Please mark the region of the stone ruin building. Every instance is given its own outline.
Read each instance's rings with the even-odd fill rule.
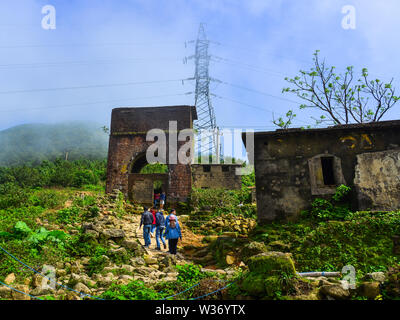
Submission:
[[[278,130],[271,132],[256,132],[254,139],[254,160],[256,180],[256,193],[259,223],[266,223],[278,220],[295,220],[302,210],[310,209],[310,205],[315,197],[328,197],[335,193],[336,187],[342,184],[352,187],[353,210],[373,210],[387,211],[400,209],[400,121],[386,121],[377,123],[342,125],[318,129],[294,129]],[[242,138],[245,144],[245,134]]]
[[[152,107],[118,108],[112,110],[108,157],[106,192],[110,193],[117,189],[130,199],[138,203],[152,205],[154,196],[155,183],[162,186],[157,188],[166,192],[167,203],[172,204],[182,201],[186,201],[193,187],[198,188],[218,188],[241,189],[241,176],[235,174],[235,168],[241,165],[201,164],[183,164],[179,163],[173,164],[167,163],[168,173],[147,174],[141,173],[141,169],[147,165],[146,152],[148,147],[155,142],[146,141],[147,132],[152,129],[161,129],[165,131],[167,140],[167,156],[169,148],[169,121],[176,121],[178,134],[183,129],[193,128],[193,121],[197,119],[196,107],[184,105],[182,106]],[[187,142],[178,142],[177,143],[178,148]]]

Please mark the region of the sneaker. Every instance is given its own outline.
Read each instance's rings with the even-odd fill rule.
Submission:
[[[167,247],[165,243],[163,245],[165,250]]]
[[[156,250],[161,250],[161,248],[160,247],[156,247]]]

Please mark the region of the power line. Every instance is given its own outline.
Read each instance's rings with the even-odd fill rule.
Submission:
[[[233,102],[239,104],[243,105],[266,112],[277,113],[278,115],[285,116],[284,114],[265,108],[246,103],[233,99],[217,95],[213,95],[216,97],[225,100]],[[310,123],[305,121],[299,120],[296,121],[304,123],[308,125]]]
[[[250,70],[267,74],[275,76],[282,76],[280,75],[286,76],[286,74],[281,72],[266,68],[244,63],[241,62],[236,60],[225,58],[217,56],[212,56],[214,62],[223,63],[229,65],[231,65],[237,67],[241,67]]]
[[[129,59],[109,60],[91,60],[75,61],[53,62],[26,63],[4,64],[0,64],[0,68],[14,68],[37,67],[49,67],[61,65],[71,65],[75,64],[79,65],[84,64],[103,64],[126,63],[133,63],[147,61],[153,61],[157,60],[162,61],[179,61],[182,59],[176,58],[137,58],[133,59]]]
[[[157,41],[159,42],[153,42],[131,43],[127,42],[123,43],[79,43],[72,44],[74,43],[66,44],[34,44],[10,45],[6,45],[0,46],[0,49],[4,49],[25,48],[31,48],[54,47],[85,47],[108,46],[141,46],[143,45],[148,46],[163,45],[170,44],[168,45],[177,44],[183,45],[186,43],[182,42],[163,42]]]
[[[239,85],[230,83],[228,82],[215,79],[213,80],[223,84],[238,88],[244,90],[256,93],[270,97],[281,100],[293,103],[300,105],[302,103],[300,103],[296,101],[273,95],[265,92],[249,88]]]
[[[162,80],[154,81],[132,82],[121,83],[109,84],[101,84],[95,85],[77,86],[66,87],[46,88],[36,89],[18,90],[4,91],[0,91],[0,94],[7,94],[22,93],[37,92],[52,91],[71,90],[80,89],[99,88],[110,87],[127,86],[145,84],[165,83],[172,82],[182,82],[183,85],[185,80],[192,80],[188,78],[186,79],[180,79]]]
[[[193,92],[187,92],[189,93],[175,94],[161,95],[155,96],[137,97],[131,98],[112,100],[107,100],[92,102],[82,103],[53,106],[49,106],[33,108],[25,108],[4,110],[0,110],[0,112],[7,112],[26,111],[37,110],[62,108],[79,106],[92,105],[100,104],[105,103],[110,103],[123,101],[127,101],[143,99],[147,99],[163,97],[177,96],[181,96],[193,94]]]
[[[213,42],[214,44],[240,50],[246,51],[251,53],[254,54],[255,52],[260,53],[260,51],[251,50],[247,47],[242,47],[234,45],[226,44],[219,42]],[[304,60],[300,59],[297,59],[290,57],[283,56],[281,55],[264,52],[261,52],[262,55],[268,56],[272,56],[287,60],[295,61],[297,62],[301,61],[307,63],[311,62],[309,61]]]

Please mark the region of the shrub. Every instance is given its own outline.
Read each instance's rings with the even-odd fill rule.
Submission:
[[[58,192],[54,190],[41,190],[29,196],[29,204],[33,206],[39,206],[45,208],[53,209],[54,208],[59,207],[66,201],[66,197]]]
[[[253,214],[255,212],[251,207],[251,192],[246,188],[239,190],[213,189],[196,189],[196,188],[191,191],[189,203],[192,208],[199,208],[208,207],[212,210],[215,215],[220,215],[226,213],[233,213],[242,214],[247,212],[248,216]]]
[[[19,187],[16,183],[6,183],[0,186],[0,209],[15,208],[19,208],[25,206],[27,206],[29,197],[28,191]]]
[[[311,216],[319,218],[321,220],[343,220],[351,213],[350,209],[350,205],[347,198],[351,190],[351,188],[344,185],[340,185],[336,190],[335,194],[331,198],[331,200],[316,198],[312,203]]]
[[[146,287],[142,281],[135,280],[131,282],[127,285],[120,285],[112,284],[107,291],[104,292],[100,297],[107,300],[160,300],[163,296],[154,290]]]
[[[57,216],[57,220],[60,222],[70,224],[70,223],[79,222],[81,221],[81,212],[79,208],[77,207],[69,207],[71,208],[66,208],[58,211]]]
[[[100,246],[96,247],[94,255],[90,258],[88,266],[86,267],[88,275],[91,276],[95,273],[97,273],[103,270],[108,260],[105,256],[107,253],[107,249]]]

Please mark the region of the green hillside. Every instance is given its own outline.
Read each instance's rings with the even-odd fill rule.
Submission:
[[[74,122],[72,123],[46,124],[28,124],[16,126],[0,132],[0,166],[12,166],[26,164],[36,165],[45,160],[53,160],[59,158],[71,160],[84,159],[95,160],[107,158],[108,142],[108,136],[103,130],[101,125],[93,123]]]

